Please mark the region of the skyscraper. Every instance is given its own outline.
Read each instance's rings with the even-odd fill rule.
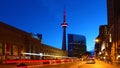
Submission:
[[[81,35],[73,34],[68,34],[68,56],[71,57],[81,57],[86,51],[86,40],[85,36]]]
[[[68,24],[66,22],[66,12],[64,8],[63,22],[61,25],[63,29],[63,33],[62,46],[62,50],[66,50],[66,28]]]

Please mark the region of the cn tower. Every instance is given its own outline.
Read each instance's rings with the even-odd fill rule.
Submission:
[[[66,22],[66,12],[64,8],[63,22],[61,25],[63,29],[63,33],[62,44],[62,50],[66,50],[66,28],[68,25]]]

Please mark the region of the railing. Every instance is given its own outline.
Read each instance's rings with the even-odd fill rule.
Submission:
[[[78,61],[78,59],[58,59],[56,60],[8,60],[4,61],[5,64],[16,63],[36,63],[39,64],[37,63],[42,64],[49,64],[58,63],[62,63],[71,62]]]

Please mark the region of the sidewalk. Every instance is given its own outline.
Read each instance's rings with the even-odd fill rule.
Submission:
[[[96,61],[100,62],[110,65],[117,67],[115,68],[120,68],[120,64],[119,64],[116,62],[107,62],[99,60]]]

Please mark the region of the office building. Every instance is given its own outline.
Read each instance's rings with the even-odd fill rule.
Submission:
[[[86,53],[86,40],[85,36],[81,35],[73,34],[68,34],[68,56],[71,57],[83,57],[81,56],[85,54],[83,53]]]

